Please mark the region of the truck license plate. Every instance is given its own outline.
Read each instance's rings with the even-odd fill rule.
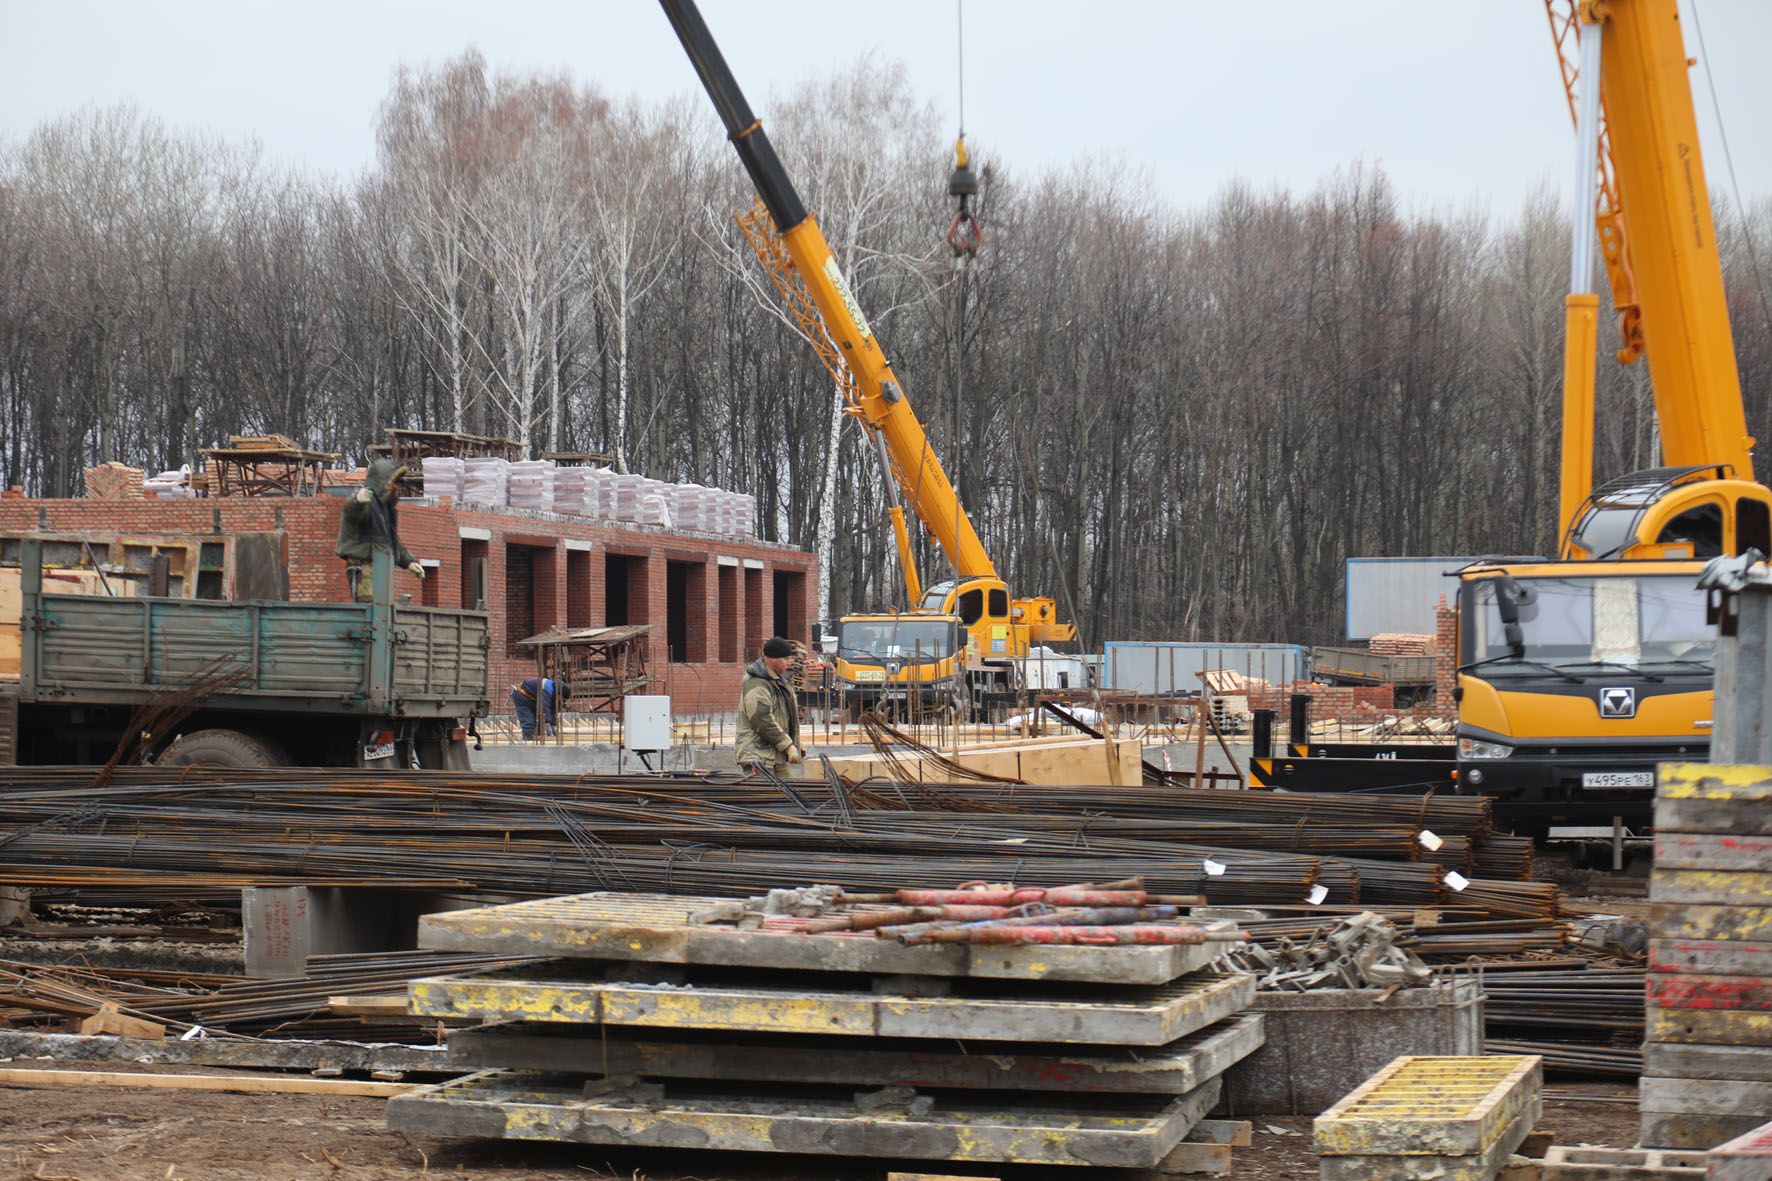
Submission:
[[[392,758],[395,753],[395,744],[391,742],[378,744],[368,744],[364,746],[364,761],[371,761],[379,759]]]
[[[1591,772],[1583,773],[1582,782],[1584,788],[1652,788],[1655,784],[1654,771],[1632,771],[1630,772]]]

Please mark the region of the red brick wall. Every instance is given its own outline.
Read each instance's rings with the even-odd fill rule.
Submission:
[[[492,640],[488,695],[496,712],[506,710],[509,684],[534,673],[533,663],[506,656],[511,641],[553,625],[602,626],[604,610],[605,551],[637,558],[627,568],[630,622],[651,622],[649,665],[660,682],[650,691],[670,693],[677,714],[721,713],[735,708],[742,667],[767,634],[774,571],[791,571],[801,602],[791,606],[790,618],[812,619],[816,600],[816,559],[785,544],[728,539],[551,514],[524,515],[413,501],[400,506],[401,541],[420,559],[436,559],[434,591],[423,590],[409,572],[395,572],[395,593],[420,597],[433,592],[441,604],[462,604],[464,562],[479,554],[487,557]],[[282,529],[289,533],[291,598],[333,602],[347,598],[342,562],[334,554],[341,501],[337,498],[218,498],[186,501],[7,498],[0,500],[0,531],[90,532],[94,534],[231,532]],[[691,579],[690,652],[709,658],[675,666],[665,661],[666,551],[673,560],[698,562],[707,573]],[[746,621],[744,642],[730,659],[712,641],[722,609],[712,568],[718,557],[761,563],[761,568],[743,567],[733,618]],[[507,593],[527,594],[530,619],[507,619]],[[516,563],[515,580],[507,585],[507,546],[527,547],[530,561]],[[568,551],[562,543],[569,538],[592,543],[591,551]],[[462,529],[490,531],[490,542],[461,536]]]

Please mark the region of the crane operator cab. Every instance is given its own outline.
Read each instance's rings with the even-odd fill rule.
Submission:
[[[1741,554],[1750,548],[1772,554],[1772,508],[1765,485],[1733,478],[1729,466],[1662,467],[1620,476],[1595,489],[1579,507],[1564,545],[1564,557],[1587,560],[1658,558],[1706,559]]]

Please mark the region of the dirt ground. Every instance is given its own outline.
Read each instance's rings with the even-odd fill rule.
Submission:
[[[614,1150],[596,1146],[416,1137],[386,1131],[382,1099],[101,1087],[0,1085],[0,1181],[439,1181],[446,1176],[501,1181],[537,1181],[574,1178],[590,1181],[883,1181],[889,1171],[929,1171],[928,1164],[767,1155]],[[1539,1130],[1552,1132],[1556,1143],[1628,1147],[1636,1142],[1638,1126],[1633,1087],[1623,1084],[1552,1081]],[[1308,1117],[1257,1117],[1252,1147],[1235,1149],[1231,1179],[1285,1181],[1318,1177]],[[1075,1170],[994,1169],[974,1165],[936,1170],[1035,1181],[1086,1176]],[[227,1074],[183,1068],[109,1066],[146,1072]],[[14,1061],[6,1066],[55,1068],[54,1062]],[[1118,1174],[1102,1172],[1087,1174],[1103,1181]]]

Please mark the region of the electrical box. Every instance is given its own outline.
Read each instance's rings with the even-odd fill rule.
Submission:
[[[623,698],[623,747],[630,751],[666,750],[671,746],[671,708],[669,695],[629,695]]]

